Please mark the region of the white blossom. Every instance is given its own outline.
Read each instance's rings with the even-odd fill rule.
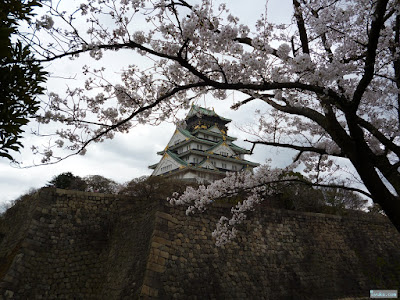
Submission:
[[[42,28],[49,30],[53,27],[54,23],[54,21],[52,17],[47,15],[44,15],[40,18],[41,19],[36,21],[36,29],[40,30]]]
[[[50,2],[42,16],[19,37],[31,46],[35,58],[45,61],[58,61],[70,63],[67,59],[83,58],[86,53],[96,60],[82,69],[84,81],[81,87],[68,88],[64,93],[49,93],[35,117],[40,124],[55,130],[57,136],[43,146],[35,145],[34,152],[43,156],[43,163],[55,162],[61,157],[49,151],[73,151],[82,153],[82,146],[114,137],[116,131],[126,132],[138,124],[157,124],[165,120],[173,120],[178,109],[187,109],[193,101],[210,92],[216,99],[223,100],[233,91],[241,92],[250,101],[260,101],[258,123],[251,131],[260,143],[294,149],[294,159],[308,179],[320,182],[321,172],[334,177],[341,160],[353,165],[355,178],[384,178],[373,186],[365,187],[371,190],[382,189],[373,197],[396,197],[400,192],[400,181],[395,169],[400,156],[399,93],[400,87],[394,66],[400,53],[397,37],[396,20],[399,10],[398,1],[337,0],[300,1],[290,24],[276,24],[269,22],[265,14],[253,19],[254,27],[241,21],[240,17],[228,11],[230,3],[224,4],[203,0],[194,4],[189,1],[141,0],[99,1],[72,4],[65,10]],[[248,189],[248,197],[233,211],[231,220],[222,219],[218,230],[224,237],[221,242],[236,234],[231,226],[243,220],[245,211],[256,205],[269,190],[260,188],[255,182],[267,187],[260,174],[273,180],[278,172],[261,170],[253,175],[227,176],[226,186]],[[228,192],[221,183],[209,186],[174,198],[176,202],[189,205],[188,213],[203,209],[215,199]],[[119,57],[111,58],[111,65],[104,67],[103,51],[114,53],[122,49],[126,54],[129,50],[132,56],[122,71],[114,71],[112,63]],[[389,185],[398,189],[395,193],[385,187]],[[379,2],[385,6],[377,10]]]

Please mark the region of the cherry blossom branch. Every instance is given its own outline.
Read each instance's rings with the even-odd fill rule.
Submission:
[[[231,109],[236,110],[243,105],[250,102],[251,101],[257,99],[252,96],[248,98],[245,98],[247,99],[241,101],[237,103],[232,105],[231,108]],[[275,95],[269,95],[272,97]]]
[[[149,105],[143,106],[132,113],[126,118],[112,125],[107,125],[106,129],[98,133],[84,142],[83,143],[78,150],[64,157],[59,157],[56,161],[43,163],[39,166],[46,165],[52,165],[69,158],[70,157],[77,155],[84,152],[85,148],[91,143],[106,135],[110,132],[118,128],[127,123],[135,117],[141,113],[147,110],[151,109],[155,107],[166,99],[171,97],[177,93],[188,89],[198,87],[203,87],[207,85],[201,82],[197,83],[189,84],[183,86],[179,86],[174,88],[169,92],[160,97],[155,101]],[[33,165],[21,167],[24,168],[29,168],[34,167],[39,165],[35,164]]]
[[[375,66],[376,53],[381,29],[384,23],[386,8],[388,0],[377,0],[376,8],[373,14],[374,18],[372,20],[371,24],[371,28],[368,41],[367,51],[364,68],[364,74],[357,87],[353,95],[352,104],[353,109],[355,112],[358,108],[363,95],[369,84],[373,78]]]

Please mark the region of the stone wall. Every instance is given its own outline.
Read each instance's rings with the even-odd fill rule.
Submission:
[[[17,219],[5,220],[0,228],[3,234],[0,246],[0,298],[9,299],[125,299],[148,298],[171,299],[329,299],[368,297],[370,289],[400,289],[400,235],[386,218],[361,213],[347,217],[269,209],[264,208],[249,215],[248,221],[240,227],[240,235],[233,243],[219,249],[215,246],[211,234],[220,215],[229,213],[229,207],[223,205],[215,206],[203,214],[187,217],[183,207],[172,207],[157,201],[150,203],[125,197],[51,189],[44,189],[20,212]],[[15,220],[17,226],[11,226]]]
[[[220,205],[202,215],[188,218],[182,208],[164,207],[164,212],[158,212],[142,294],[164,298],[182,298],[202,299],[202,295],[206,295],[210,298],[220,299],[330,299],[368,297],[370,289],[400,289],[400,235],[385,218],[374,218],[369,215],[361,214],[350,217],[343,217],[313,213],[302,213],[291,211],[265,209],[252,214],[242,229],[236,241],[221,249],[215,247],[210,234],[221,214],[226,214],[228,209]]]

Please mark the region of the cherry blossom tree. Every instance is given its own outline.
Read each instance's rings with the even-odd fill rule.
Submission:
[[[129,51],[139,54],[148,65],[132,64],[123,69],[119,83],[105,77],[106,67],[83,66],[83,73],[88,76],[84,86],[68,89],[65,94],[50,93],[46,109],[36,119],[41,123],[59,122],[62,126],[56,133],[59,137],[45,148],[33,147],[33,151],[44,154],[42,163],[52,163],[64,158],[56,154],[57,147],[82,154],[89,143],[111,138],[117,132],[126,132],[138,123],[158,123],[171,117],[177,109],[188,108],[192,100],[207,93],[223,101],[227,91],[239,91],[247,97],[232,108],[237,108],[257,99],[263,101],[268,108],[260,107],[259,131],[264,135],[252,143],[296,150],[295,164],[304,164],[312,183],[320,184],[319,174],[328,172],[338,160],[348,160],[366,189],[366,194],[379,204],[400,232],[400,149],[399,145],[400,91],[400,6],[398,0],[293,0],[294,13],[291,24],[271,24],[264,13],[253,25],[241,23],[239,18],[231,14],[226,4],[214,5],[211,0],[194,1],[174,0],[97,0],[83,3],[70,13],[62,8],[63,1],[49,2],[45,13],[30,25],[32,30],[20,34],[36,51],[36,58],[41,62],[69,59],[88,54],[100,63],[107,52]],[[243,219],[242,212],[258,202],[262,193],[268,193],[267,183],[279,180],[297,180],[264,166],[254,175],[231,175],[222,183],[249,189],[249,198],[236,208],[233,219]],[[189,192],[173,200],[193,203],[199,210],[223,192],[231,192],[218,181],[209,187]],[[220,224],[220,231],[228,235],[233,232],[229,227],[233,221]],[[196,202],[194,195],[202,196],[204,201]],[[284,171],[290,173],[294,165]]]

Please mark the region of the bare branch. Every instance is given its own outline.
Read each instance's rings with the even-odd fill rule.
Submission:
[[[358,108],[359,104],[366,89],[371,81],[373,77],[375,66],[376,52],[381,29],[384,23],[384,19],[388,0],[377,0],[376,8],[373,14],[374,17],[371,23],[371,27],[367,49],[367,52],[364,69],[364,74],[357,87],[354,93],[352,107],[355,112]]]
[[[277,183],[293,182],[309,186],[336,189],[341,189],[359,193],[364,195],[372,199],[373,198],[371,194],[365,191],[358,188],[350,187],[344,185],[336,184],[327,184],[313,183],[305,180],[299,179],[282,179],[284,180],[271,181],[270,184]]]
[[[374,126],[370,123],[358,116],[357,121],[360,125],[361,126],[367,130],[385,146],[386,148],[394,153],[400,158],[400,147],[394,143],[393,142],[393,141],[388,138],[383,134],[379,131],[379,129]]]
[[[284,148],[295,150],[302,152],[310,152],[317,153],[323,155],[327,155],[337,157],[345,157],[344,153],[329,153],[325,150],[327,149],[318,148],[310,146],[303,146],[284,143],[271,142],[263,141],[255,141],[247,140],[247,139],[244,141],[252,143],[254,145],[260,144],[261,145],[271,146],[275,147]]]
[[[307,34],[300,4],[297,0],[293,0],[294,11],[294,15],[296,19],[297,25],[299,32],[300,39],[303,53],[309,54],[310,52]]]

